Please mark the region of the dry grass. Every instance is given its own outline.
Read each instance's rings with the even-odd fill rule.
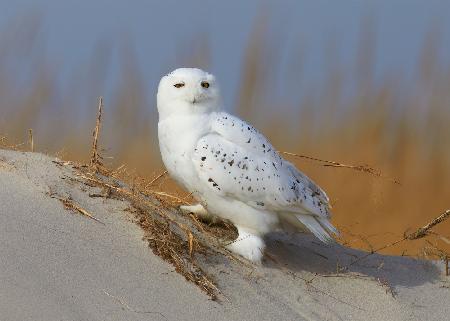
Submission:
[[[318,159],[329,159],[336,163],[324,168],[324,163],[298,158],[296,164],[323,187],[331,197],[334,211],[333,222],[344,232],[341,240],[350,246],[363,249],[378,248],[400,239],[405,230],[411,229],[433,219],[435,215],[449,208],[450,172],[449,126],[450,114],[450,63],[438,58],[439,39],[432,34],[423,40],[423,51],[414,71],[412,84],[405,88],[405,74],[395,70],[375,81],[371,53],[376,49],[371,37],[365,37],[370,30],[362,28],[360,46],[357,50],[353,71],[339,62],[339,48],[329,49],[330,64],[328,78],[321,86],[309,88],[306,76],[301,72],[302,58],[296,55],[282,83],[304,93],[301,101],[273,103],[274,99],[266,89],[274,87],[270,75],[277,66],[278,53],[264,38],[264,28],[258,25],[250,39],[243,64],[239,97],[235,112],[253,123],[267,135],[278,149]],[[30,48],[38,48],[36,34],[38,22],[31,17],[28,24],[16,30],[14,25],[0,34],[0,103],[2,107],[0,122],[0,145],[16,149],[30,150],[26,132],[33,127],[33,137],[38,151],[56,153],[63,158],[87,163],[92,155],[86,142],[90,139],[93,115],[92,102],[101,91],[105,66],[100,62],[108,47],[98,45],[90,63],[73,77],[70,90],[63,90],[56,81],[59,72],[48,64],[46,58]],[[179,204],[191,201],[189,194],[178,187],[165,175],[159,176],[164,170],[159,156],[155,127],[157,116],[152,92],[150,103],[132,51],[120,54],[124,64],[114,96],[107,98],[102,137],[104,163],[109,167],[119,167],[125,163],[128,171],[118,170],[116,176],[127,176],[132,186],[169,204]],[[384,249],[382,253],[414,255],[420,253],[427,244],[425,240],[420,239]],[[450,238],[448,221],[434,228],[427,240],[433,240],[438,248],[450,252],[450,245],[444,241]],[[35,62],[28,72],[28,83],[22,84],[15,73],[6,67],[13,61]],[[193,50],[197,65],[207,63]],[[365,164],[348,166],[360,168],[358,171],[348,170],[347,164]],[[347,85],[355,87],[354,94],[348,95]],[[393,185],[391,180],[402,183]]]
[[[232,226],[225,224],[218,225],[212,227],[199,221],[193,215],[183,216],[179,211],[173,211],[176,201],[155,198],[158,194],[145,192],[136,186],[121,187],[118,180],[112,177],[112,172],[105,173],[107,176],[92,172],[92,167],[79,167],[80,172],[79,177],[80,182],[92,186],[101,187],[108,192],[104,194],[91,196],[92,197],[115,197],[129,201],[132,206],[129,210],[135,221],[144,230],[144,237],[155,254],[174,266],[176,271],[185,277],[188,281],[192,282],[209,295],[211,299],[216,300],[220,292],[211,277],[202,268],[197,259],[199,254],[205,255],[209,251],[214,251],[222,254],[231,259],[241,261],[223,248],[224,244],[237,237],[237,233]],[[81,212],[79,207],[75,207],[72,201],[69,208],[77,210]],[[67,199],[60,199],[66,207]]]
[[[50,197],[58,200],[63,204],[66,209],[71,210],[82,215],[87,217],[99,223],[104,224],[104,223],[99,220],[93,216],[93,215],[83,208],[73,200],[69,197],[62,197],[58,195],[55,193],[50,193]]]
[[[235,257],[224,250],[220,240],[227,242],[237,237],[236,230],[229,225],[220,226],[221,233],[200,222],[195,216],[191,215],[183,217],[179,211],[172,211],[180,205],[187,202],[171,194],[154,191],[149,188],[165,175],[165,171],[149,181],[129,174],[124,165],[115,170],[107,170],[100,161],[101,157],[99,150],[100,143],[98,138],[100,133],[102,108],[102,99],[100,98],[96,125],[94,131],[90,166],[75,166],[79,171],[78,176],[80,182],[90,186],[102,187],[105,193],[89,195],[92,197],[103,197],[107,198],[116,197],[127,200],[131,205],[128,211],[132,214],[134,220],[144,231],[144,239],[156,255],[174,266],[176,271],[209,295],[212,300],[217,300],[219,291],[211,277],[202,268],[197,259],[198,254],[206,254],[211,250],[224,254],[231,258]],[[60,197],[52,192],[51,196],[60,200],[66,208],[74,210],[92,219],[96,219],[70,199]],[[127,181],[130,186],[121,186],[121,181]]]

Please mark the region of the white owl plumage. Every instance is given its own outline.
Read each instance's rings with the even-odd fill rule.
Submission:
[[[162,159],[171,177],[192,193],[200,203],[192,206],[181,206],[182,210],[192,212],[203,217],[216,216],[231,221],[237,228],[240,237],[227,247],[232,251],[256,263],[261,260],[265,246],[263,236],[271,231],[286,229],[311,232],[321,240],[327,242],[332,240],[330,233],[337,234],[337,230],[330,222],[329,199],[324,191],[288,161],[284,160],[265,137],[252,126],[244,121],[221,110],[220,92],[214,76],[202,70],[193,68],[180,68],[163,77],[158,87],[157,102],[159,115],[158,134]]]

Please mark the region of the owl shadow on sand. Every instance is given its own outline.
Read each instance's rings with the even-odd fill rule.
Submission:
[[[367,256],[367,252],[346,247],[337,243],[325,244],[309,234],[299,234],[287,235],[283,233],[271,233],[266,237],[267,247],[263,265],[267,268],[279,269],[280,266],[293,272],[305,271],[321,275],[361,275],[373,278],[393,286],[402,286],[411,287],[438,280],[442,274],[438,267],[433,262],[409,257],[384,255],[375,253]]]

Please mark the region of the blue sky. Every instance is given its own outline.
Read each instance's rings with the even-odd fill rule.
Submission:
[[[301,52],[304,65],[302,71],[306,80],[305,87],[319,86],[328,71],[327,46],[333,38],[337,48],[336,58],[349,68],[353,67],[362,21],[369,17],[373,19],[375,27],[375,68],[377,76],[396,70],[408,77],[412,77],[426,34],[435,26],[439,28],[442,45],[440,55],[444,63],[450,63],[450,1],[387,0],[369,1],[348,0],[336,1],[313,0],[309,1],[201,1],[197,0],[181,1],[164,1],[138,0],[128,1],[106,0],[76,1],[38,0],[20,0],[16,1],[0,1],[0,31],[12,21],[34,11],[41,17],[40,40],[50,62],[61,71],[61,83],[66,82],[79,66],[91,59],[94,47],[101,40],[111,43],[113,52],[109,63],[110,69],[107,75],[111,81],[118,69],[117,49],[121,44],[133,46],[139,69],[150,96],[154,95],[160,76],[178,66],[186,49],[198,39],[198,34],[205,35],[211,48],[211,71],[215,73],[222,84],[225,104],[231,105],[235,102],[241,71],[242,58],[252,31],[258,18],[266,17],[267,27],[264,33],[265,42],[276,48],[277,64],[274,69],[274,83],[282,84],[283,76],[290,72],[297,55]],[[274,88],[273,96],[289,100],[296,94],[280,85]],[[298,51],[300,45],[304,50]]]

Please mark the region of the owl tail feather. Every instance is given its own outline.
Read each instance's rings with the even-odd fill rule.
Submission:
[[[333,239],[329,233],[338,234],[337,229],[325,218],[318,218],[308,214],[297,214],[296,217],[300,222],[320,240],[325,243],[329,243],[333,242]]]

